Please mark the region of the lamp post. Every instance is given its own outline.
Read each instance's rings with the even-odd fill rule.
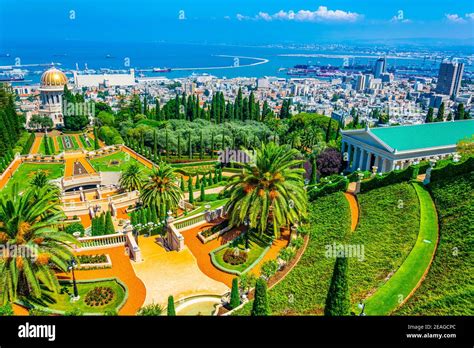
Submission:
[[[72,272],[73,284],[73,288],[74,294],[73,301],[77,301],[80,297],[78,293],[77,284],[76,282],[74,270],[77,265],[77,264],[74,258],[71,258],[69,262],[69,265],[68,270]]]
[[[365,316],[366,314],[364,313],[365,307],[365,303],[363,303],[362,301],[358,304],[358,308],[362,310],[361,311],[359,315],[360,316]]]

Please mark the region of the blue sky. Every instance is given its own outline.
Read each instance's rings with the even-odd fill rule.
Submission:
[[[324,1],[276,0],[75,0],[0,0],[0,39],[8,41],[51,40],[134,41],[201,42],[240,44],[346,42],[361,40],[416,39],[425,38],[448,39],[465,39],[474,38],[474,0],[328,0]]]

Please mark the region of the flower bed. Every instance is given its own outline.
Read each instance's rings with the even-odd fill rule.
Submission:
[[[221,235],[229,230],[230,228],[228,220],[225,220],[218,224],[217,224],[206,230],[198,232],[198,237],[201,241],[204,244],[219,237]]]
[[[112,267],[112,263],[110,258],[108,254],[98,254],[94,255],[81,255],[77,256],[77,260],[78,259],[80,264],[79,268],[82,269],[89,269],[108,268]]]
[[[86,305],[93,307],[104,306],[110,303],[113,299],[115,295],[114,290],[110,287],[103,287],[99,286],[92,289],[86,294],[84,301]]]

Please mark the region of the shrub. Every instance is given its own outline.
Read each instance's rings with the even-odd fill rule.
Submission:
[[[242,274],[240,277],[240,289],[244,292],[246,292],[250,290],[251,287],[252,289],[255,285],[257,279],[255,275],[254,274],[249,272],[249,273]]]
[[[296,250],[302,247],[304,243],[304,239],[300,236],[296,237],[297,238],[292,239],[290,245],[294,247]]]
[[[170,316],[176,316],[175,306],[174,302],[174,298],[171,294],[168,298],[167,315]]]
[[[328,292],[324,313],[327,316],[342,316],[350,314],[350,301],[348,281],[347,277],[348,269],[348,258],[344,257],[337,257],[334,267],[333,274]]]
[[[65,232],[72,235],[72,234],[76,232],[80,232],[82,237],[84,234],[85,230],[82,224],[80,223],[71,223],[73,224],[69,224],[65,229]]]
[[[333,176],[333,180],[326,181],[322,181],[322,182],[308,189],[309,200],[312,201],[319,197],[325,196],[333,193],[341,191],[343,192],[347,191],[349,183],[348,179],[342,176]]]
[[[246,252],[241,250],[237,248],[230,248],[226,250],[224,254],[223,259],[226,263],[233,265],[239,265],[245,263],[247,260],[248,256]]]
[[[381,176],[376,175],[376,176],[369,180],[361,182],[360,191],[365,192],[378,188],[409,181],[417,178],[418,174],[419,167],[413,165],[403,170],[395,170]]]
[[[267,287],[265,282],[263,279],[259,279],[256,281],[255,296],[251,313],[252,316],[266,316],[270,315],[267,296]]]
[[[278,270],[278,262],[275,260],[271,260],[264,262],[261,268],[261,274],[267,279],[268,279],[275,274]]]
[[[163,314],[163,308],[158,304],[153,303],[142,307],[141,307],[137,313],[138,316],[159,316]]]
[[[83,316],[83,312],[79,309],[77,308],[73,308],[72,310],[68,311],[66,311],[64,315],[67,316]]]
[[[13,316],[14,314],[13,309],[10,303],[6,303],[5,305],[1,306],[0,307],[0,316]]]
[[[230,300],[230,307],[233,309],[239,306],[241,302],[240,301],[239,287],[238,282],[238,278],[234,278],[232,282],[232,286]]]
[[[98,254],[96,255],[78,255],[77,258],[81,264],[88,264],[103,263],[107,262],[107,258],[105,254]]]
[[[296,254],[296,250],[292,247],[287,247],[282,249],[281,249],[279,254],[279,258],[287,263],[293,259]]]
[[[458,163],[450,162],[443,166],[437,167],[433,168],[431,172],[431,182],[437,181],[442,179],[445,177],[453,177],[458,176],[474,171],[474,157],[470,157],[466,160]]]

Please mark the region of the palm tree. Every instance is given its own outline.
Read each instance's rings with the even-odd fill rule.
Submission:
[[[267,231],[268,222],[273,223],[274,235],[278,236],[280,227],[286,226],[299,220],[306,214],[307,198],[304,188],[304,170],[300,165],[305,161],[295,159],[299,152],[286,146],[280,146],[273,143],[263,144],[256,154],[255,163],[237,163],[243,169],[242,173],[231,177],[226,187],[230,192],[230,198],[225,208],[229,216],[231,225],[241,225],[248,219],[250,229],[254,228],[261,234]]]
[[[141,168],[135,163],[133,163],[123,172],[119,182],[122,189],[129,191],[140,190],[143,185],[144,179]]]
[[[147,206],[154,207],[159,215],[159,216],[163,217],[167,209],[173,209],[177,206],[184,194],[177,183],[177,179],[175,171],[168,163],[160,162],[157,167],[154,168],[149,181],[142,187],[141,194],[141,199],[144,205]]]
[[[60,193],[60,189],[57,185],[50,182],[46,174],[43,170],[38,170],[33,178],[30,182],[30,186],[38,192],[44,189],[53,193],[54,193],[55,197],[59,199]]]
[[[57,230],[57,224],[64,215],[53,192],[49,191],[45,188],[37,189],[28,189],[20,195],[18,191],[18,185],[15,184],[11,193],[0,197],[0,244],[9,246],[9,248],[3,248],[3,256],[0,262],[0,304],[14,301],[20,296],[31,296],[39,299],[45,289],[55,293],[59,290],[59,284],[55,275],[54,270],[66,272],[68,268],[68,261],[73,257],[69,243],[77,243],[76,239],[72,236]]]

